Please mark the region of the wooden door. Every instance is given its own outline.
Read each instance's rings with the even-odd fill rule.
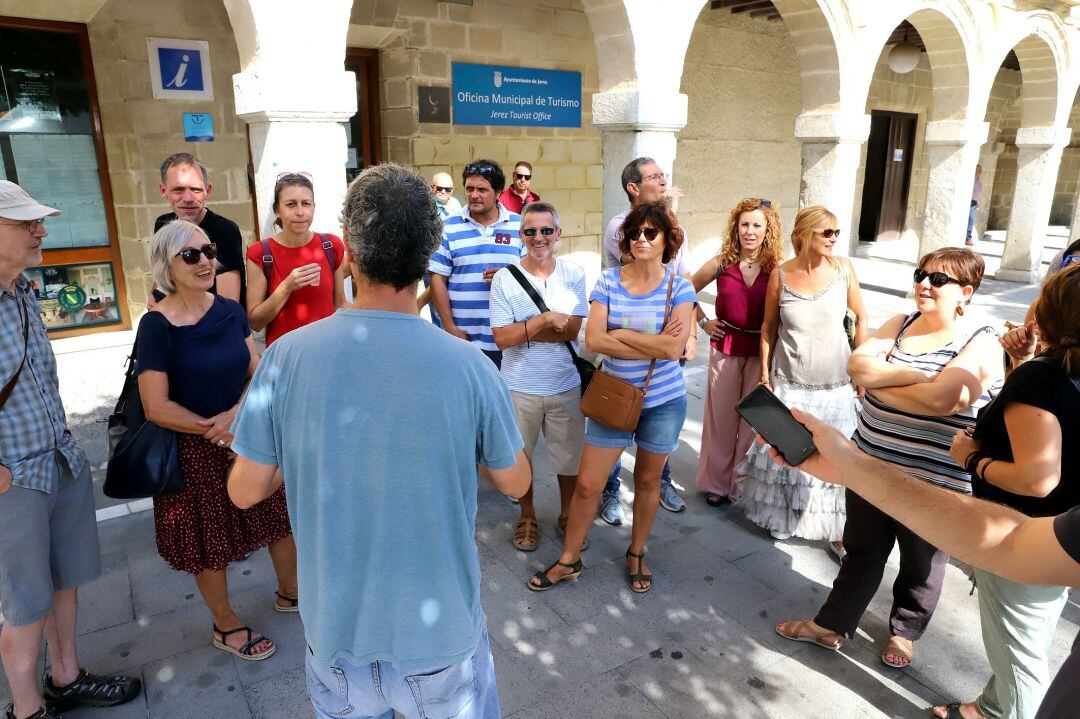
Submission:
[[[347,124],[348,140],[348,157],[346,165],[346,177],[349,182],[364,169],[381,161],[381,145],[379,83],[379,59],[377,50],[362,48],[348,48],[346,52],[345,69],[354,72],[356,79],[357,103],[357,112]]]
[[[887,156],[885,165],[880,217],[877,230],[877,240],[897,239],[901,237],[905,228],[915,131],[917,115],[895,114],[890,117]]]

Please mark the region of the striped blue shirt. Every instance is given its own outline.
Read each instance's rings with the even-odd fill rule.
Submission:
[[[501,367],[501,373],[510,390],[534,395],[549,396],[570,390],[580,385],[580,378],[569,351],[564,342],[530,341],[504,350]],[[522,268],[523,273],[543,299],[549,310],[570,315],[584,317],[588,315],[585,272],[580,266],[557,258],[554,272],[546,279],[537,278]],[[537,316],[541,313],[526,291],[507,269],[496,273],[492,284],[490,309],[491,327],[499,328]]]
[[[483,278],[484,271],[491,267],[503,267],[519,259],[525,253],[519,235],[520,216],[499,205],[499,219],[486,228],[472,219],[466,206],[459,215],[449,217],[445,220],[441,244],[429,261],[429,272],[448,277],[448,290],[453,323],[468,335],[470,341],[485,351],[498,351],[490,328],[489,307],[490,286]]]
[[[621,267],[615,267],[602,273],[589,298],[590,302],[600,302],[608,306],[608,330],[627,329],[651,335],[659,335],[663,329],[668,282],[671,276],[671,270],[666,271],[663,281],[647,295],[633,295],[621,283]],[[686,391],[682,367],[678,361],[658,359],[643,402],[643,408],[654,407],[684,395]],[[631,383],[642,388],[650,366],[650,360],[624,359],[608,356],[603,363],[603,370],[613,376]],[[671,298],[672,313],[679,304],[696,302],[696,297],[691,283],[683,277],[676,275]]]

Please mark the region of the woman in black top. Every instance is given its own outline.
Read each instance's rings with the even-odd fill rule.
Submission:
[[[1065,513],[1080,504],[1080,446],[1073,440],[1080,435],[1080,265],[1057,273],[1045,286],[1034,315],[1039,337],[1028,331],[1023,348],[1003,341],[1015,360],[1023,362],[1010,374],[999,396],[981,412],[972,437],[958,431],[950,455],[971,471],[975,496],[1013,508],[1031,517],[1047,517]],[[994,674],[975,702],[934,708],[937,717],[1011,717],[1032,719],[1049,684],[1048,650],[1059,617],[1067,599],[1066,588],[1015,582],[976,568],[984,644]],[[1037,357],[1032,357],[1038,338],[1046,349]]]
[[[245,311],[237,302],[210,293],[215,274],[216,247],[198,226],[179,219],[160,228],[151,241],[151,265],[156,285],[168,294],[139,323],[136,349],[141,397],[147,419],[180,434],[180,462],[187,480],[182,491],[154,498],[154,507],[158,552],[173,568],[193,574],[198,587],[214,618],[214,646],[247,661],[265,659],[276,651],[274,643],[245,626],[230,607],[225,567],[256,549],[268,545],[278,577],[278,594],[273,607],[279,611],[297,611],[296,553],[282,490],[246,511],[238,510],[227,496],[227,478],[233,460],[231,427],[243,391],[259,360]]]

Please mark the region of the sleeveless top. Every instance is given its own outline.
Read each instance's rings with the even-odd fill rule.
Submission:
[[[773,354],[772,376],[796,388],[812,390],[834,389],[851,383],[846,371],[846,364],[851,352],[843,322],[848,308],[847,295],[847,277],[838,265],[835,277],[826,287],[813,296],[805,295],[788,286],[783,279],[783,271],[778,267],[775,271],[780,273],[781,293],[779,304],[780,316],[777,339]]]
[[[953,462],[948,453],[956,431],[974,427],[977,413],[995,397],[1003,383],[999,380],[984,389],[983,393],[972,405],[958,413],[944,417],[911,414],[888,406],[868,392],[863,399],[857,427],[853,440],[860,449],[870,455],[904,468],[911,475],[930,483],[965,494],[971,494],[971,479],[967,471]],[[907,330],[921,314],[916,312],[907,317],[886,361],[891,365],[910,367],[939,374],[975,337],[984,334],[997,334],[992,326],[973,324],[959,327],[953,339],[943,346],[926,353],[911,353],[901,349],[901,341]]]
[[[768,282],[772,268],[762,268],[752,284],[747,287],[737,262],[726,268],[718,268],[716,279],[716,291],[715,316],[723,325],[725,332],[723,339],[711,341],[712,347],[728,356],[758,356],[760,349],[761,326],[763,322]]]

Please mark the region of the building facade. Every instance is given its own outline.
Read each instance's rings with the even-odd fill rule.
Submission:
[[[835,211],[851,243],[906,241],[919,252],[964,241],[976,163],[984,167],[977,227],[1007,230],[997,278],[1031,283],[1039,273],[1047,224],[1079,225],[1080,137],[1072,138],[1080,76],[1080,0],[468,0],[310,0],[301,14],[286,5],[258,0],[51,0],[0,0],[0,172],[66,212],[50,229],[45,268],[33,275],[56,335],[127,326],[144,308],[149,283],[147,251],[155,217],[168,209],[158,190],[160,161],[176,151],[194,152],[211,170],[211,207],[238,223],[247,243],[270,233],[272,182],[281,171],[309,171],[316,186],[316,229],[333,231],[348,178],[374,161],[391,160],[459,178],[467,161],[483,156],[511,168],[520,159],[533,163],[533,190],[560,207],[564,228],[563,252],[596,267],[603,223],[627,206],[618,175],[629,158],[654,156],[686,194],[679,211],[698,261],[716,251],[730,207],[747,195],[772,199],[788,227],[799,206],[821,203]],[[453,96],[455,69],[466,63],[571,73],[581,89],[578,126],[463,124],[433,106]],[[206,71],[196,79],[191,64],[154,67],[154,42],[174,47],[190,42]],[[185,116],[213,126],[211,135],[185,130]],[[163,92],[187,83],[200,80],[201,92]]]

